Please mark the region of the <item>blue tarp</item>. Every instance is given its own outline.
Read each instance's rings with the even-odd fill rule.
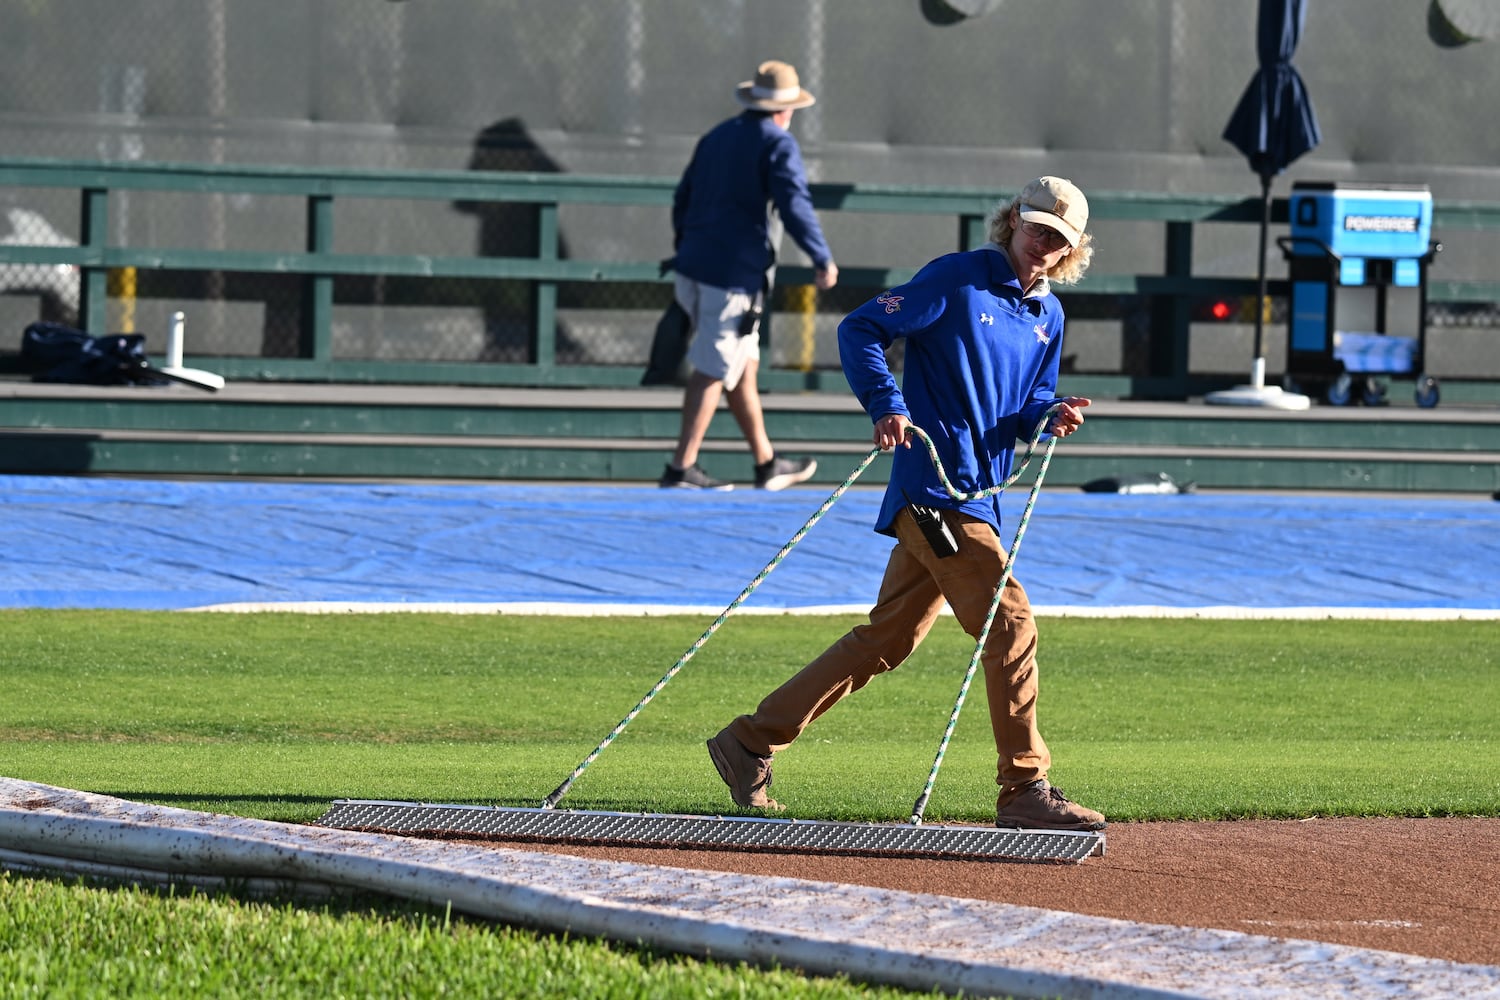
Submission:
[[[0,476],[6,555],[0,570],[0,607],[180,609],[217,605],[314,603],[624,605],[634,608],[726,608],[832,492],[822,488],[702,494],[643,486],[566,486],[519,484],[349,484]],[[1231,494],[1115,495],[1060,489],[1041,492],[1015,570],[1038,609],[1195,608],[1500,609],[1500,503],[1480,498]],[[840,499],[750,596],[745,609],[866,608],[874,598],[891,542],[871,531],[879,490],[857,486]],[[1007,498],[1007,544],[1027,494],[1019,486]]]

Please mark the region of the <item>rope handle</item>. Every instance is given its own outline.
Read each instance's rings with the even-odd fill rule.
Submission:
[[[963,503],[996,496],[1015,483],[1024,473],[1032,458],[1053,414],[1064,405],[1064,401],[1059,400],[1049,405],[1033,430],[1020,464],[1001,484],[966,494],[953,486],[937,453],[935,445],[930,436],[914,423],[907,426],[908,434],[918,437],[923,442],[941,484],[950,497]]]

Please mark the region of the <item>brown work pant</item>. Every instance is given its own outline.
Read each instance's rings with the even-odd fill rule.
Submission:
[[[811,723],[847,695],[864,687],[875,675],[897,668],[930,631],[946,600],[963,629],[978,640],[1007,559],[996,534],[987,522],[951,511],[943,512],[959,543],[958,554],[938,559],[907,511],[903,510],[894,521],[898,542],[893,549],[869,621],[852,629],[802,670],[764,698],[754,713],[736,718],[729,729],[751,751],[765,755],[785,749]],[[1037,630],[1026,592],[1013,577],[1007,583],[981,658],[993,733],[998,755],[997,781],[1003,791],[1046,775],[1051,756],[1035,724],[1038,683],[1036,658]]]

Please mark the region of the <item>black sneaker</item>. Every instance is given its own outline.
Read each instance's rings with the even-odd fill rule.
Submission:
[[[672,488],[706,490],[723,492],[732,490],[734,484],[714,479],[695,464],[686,469],[679,470],[668,464],[659,482],[660,488]]]
[[[772,491],[778,491],[809,479],[817,470],[817,462],[809,457],[793,460],[775,456],[768,462],[755,466],[755,482],[757,488]]]

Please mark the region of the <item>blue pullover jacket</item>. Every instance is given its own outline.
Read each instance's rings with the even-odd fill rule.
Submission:
[[[929,435],[953,486],[966,494],[998,485],[1011,473],[1016,439],[1029,440],[1055,396],[1064,322],[1063,308],[1044,280],[1025,298],[1007,255],[991,243],[977,250],[944,255],[922,268],[912,280],[865,303],[843,319],[838,332],[842,367],[852,389],[873,422],[891,414],[903,414]],[[1000,497],[961,503],[945,492],[922,442],[913,438],[910,448],[895,448],[890,478],[875,530],[894,536],[892,521],[908,502],[961,511],[1000,527]],[[884,354],[896,338],[906,338],[902,386],[898,387]]]
[[[768,228],[768,206],[774,204],[787,233],[819,268],[833,259],[813,208],[798,144],[790,132],[777,126],[768,114],[747,111],[718,125],[699,141],[675,191],[672,215],[677,272],[707,285],[750,293],[760,292],[775,255]]]

